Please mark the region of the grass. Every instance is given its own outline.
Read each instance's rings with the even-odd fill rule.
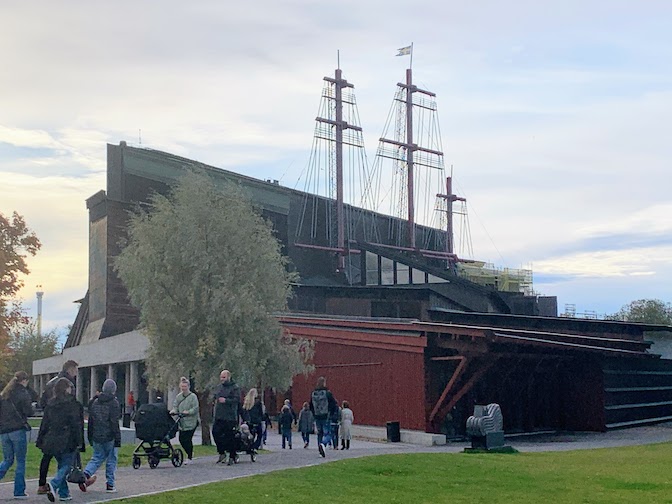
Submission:
[[[42,452],[35,447],[36,432],[32,436],[32,441],[29,441],[26,465],[26,479],[37,478],[39,474],[39,466],[42,456]],[[136,445],[122,445],[118,454],[118,467],[131,466],[132,454]],[[216,455],[216,448],[213,446],[194,445],[194,456]],[[93,452],[92,448],[87,444],[87,449],[86,453],[82,454],[82,460],[84,464],[89,460]],[[13,479],[16,462],[5,476],[4,481],[9,481]],[[50,466],[50,474],[55,473],[57,464],[53,460]],[[147,459],[143,457],[143,464],[147,464]]]
[[[243,500],[279,504],[364,502],[368,504],[385,503],[547,503],[551,504],[602,503],[672,503],[672,443],[643,446],[563,452],[505,454],[413,454],[378,456],[340,461],[301,469],[290,469],[262,475],[200,486],[158,495],[126,500],[135,503],[165,503],[222,502]]]

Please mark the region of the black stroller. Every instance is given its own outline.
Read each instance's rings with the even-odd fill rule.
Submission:
[[[135,423],[136,435],[141,441],[133,452],[132,467],[137,470],[141,465],[141,457],[147,456],[149,467],[153,469],[157,467],[161,459],[170,459],[174,467],[182,466],[184,456],[181,449],[173,447],[170,440],[174,437],[178,429],[178,422],[182,415],[175,415],[175,419],[167,410],[165,404],[145,404],[140,407],[136,413],[134,419]]]
[[[244,453],[250,455],[251,461],[256,462],[257,451],[254,447],[255,441],[254,435],[250,433],[249,428],[246,430],[247,424],[242,424],[236,431],[234,435],[234,440],[236,452],[237,454],[234,463],[239,463],[239,454]]]

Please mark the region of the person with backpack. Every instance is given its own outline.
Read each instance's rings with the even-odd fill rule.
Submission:
[[[191,464],[193,460],[193,436],[199,424],[199,402],[197,396],[190,389],[190,381],[185,377],[180,377],[180,391],[174,399],[171,414],[180,414],[183,416],[178,420],[179,436],[179,442],[186,452],[187,458],[183,463],[186,464]]]
[[[316,387],[313,391],[309,402],[311,412],[313,413],[317,429],[318,443],[318,451],[323,458],[326,457],[325,447],[331,442],[330,431],[330,415],[337,409],[338,405],[331,392],[327,387],[325,377],[319,377],[317,381]]]
[[[0,466],[0,480],[2,480],[16,459],[17,464],[14,477],[14,499],[27,499],[25,477],[27,446],[27,432],[30,428],[27,418],[33,414],[31,402],[31,395],[27,389],[28,381],[28,373],[19,370],[4,388],[0,394],[1,401],[0,410],[0,437],[4,459]]]
[[[69,360],[63,364],[61,372],[47,383],[44,391],[38,404],[42,410],[45,410],[49,401],[53,398],[53,392],[56,382],[61,378],[65,378],[69,380],[71,384],[71,393],[74,397],[76,394],[75,390],[78,365],[77,361]],[[38,495],[47,494],[49,489],[47,483],[47,479],[50,463],[53,457],[44,453],[40,463],[38,485]]]
[[[92,402],[89,407],[89,414],[87,435],[89,442],[93,448],[93,456],[84,469],[85,482],[79,484],[82,490],[94,483],[96,479],[95,474],[104,461],[106,465],[106,493],[116,493],[115,476],[117,465],[118,449],[121,445],[121,435],[119,423],[121,416],[121,408],[116,396],[117,386],[114,380],[108,379],[104,383],[101,392]]]
[[[71,500],[67,481],[67,477],[77,460],[77,451],[85,452],[83,407],[72,394],[73,385],[69,379],[63,377],[58,379],[53,387],[53,397],[48,401],[40,427],[36,443],[37,447],[42,450],[43,454],[56,458],[58,465],[57,473],[53,479],[47,483],[48,490],[47,495],[49,501],[54,502],[56,492],[61,500]]]

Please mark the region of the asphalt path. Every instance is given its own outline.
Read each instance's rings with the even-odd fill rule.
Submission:
[[[97,471],[98,481],[83,494],[76,485],[70,485],[73,502],[92,503],[159,493],[172,490],[291,468],[306,467],[338,460],[385,454],[424,453],[460,453],[468,444],[464,442],[458,442],[438,447],[426,447],[402,443],[382,443],[359,440],[352,441],[350,450],[327,450],[326,458],[320,457],[315,445],[315,439],[311,439],[311,447],[303,449],[300,436],[294,432],[294,449],[281,449],[281,437],[276,433],[269,430],[267,452],[259,455],[254,464],[247,455],[241,455],[240,463],[230,466],[215,463],[217,456],[199,457],[191,464],[176,468],[167,460],[162,460],[157,468],[150,469],[145,458],[137,471],[130,467],[119,467],[116,476],[117,493],[109,494],[105,492],[104,466]],[[573,433],[543,434],[531,436],[507,437],[507,443],[522,452],[558,451],[626,446],[672,441],[672,423],[600,433]],[[27,490],[31,497],[26,502],[48,503],[46,496],[36,496],[37,479],[27,480]],[[13,500],[13,481],[2,481],[0,485],[0,501]],[[85,462],[92,452],[89,448],[85,457]]]

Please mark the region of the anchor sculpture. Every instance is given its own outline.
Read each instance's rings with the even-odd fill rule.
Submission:
[[[474,415],[468,418],[466,424],[466,430],[471,439],[472,448],[484,448],[489,450],[493,448],[504,447],[503,419],[500,406],[494,402],[485,406],[480,405],[474,406]]]

